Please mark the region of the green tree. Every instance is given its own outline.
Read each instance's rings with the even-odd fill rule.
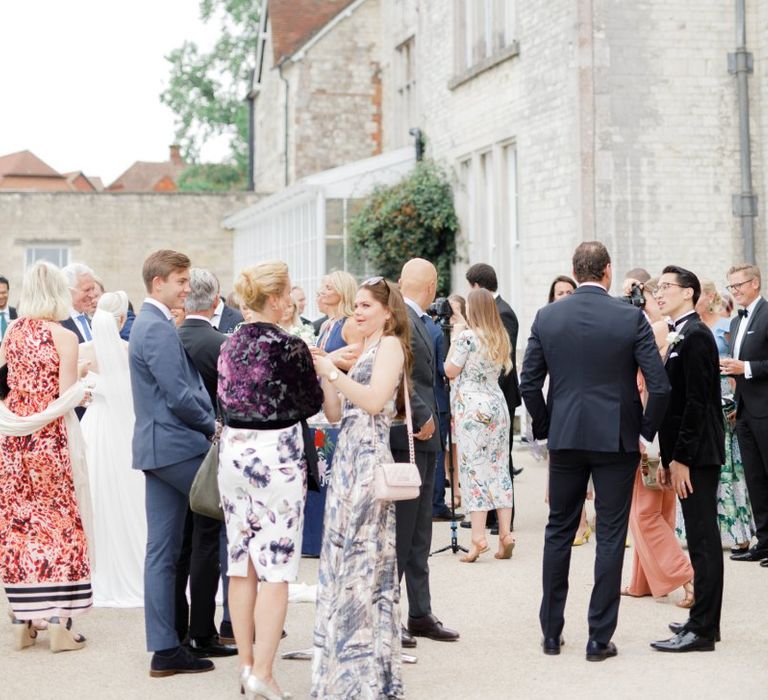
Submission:
[[[438,270],[438,294],[445,295],[450,291],[451,267],[456,259],[456,234],[460,226],[455,211],[451,186],[444,171],[432,161],[422,161],[402,180],[395,185],[376,188],[363,209],[349,225],[354,254],[366,262],[369,268],[393,280],[398,279],[403,263],[413,257],[421,257],[431,261]]]
[[[199,160],[201,149],[207,139],[224,134],[230,134],[231,165],[240,175],[239,182],[244,180],[247,164],[247,105],[243,99],[249,86],[255,60],[261,0],[200,0],[201,20],[206,23],[216,20],[220,21],[220,36],[210,52],[201,51],[195,42],[188,41],[165,57],[171,64],[169,85],[159,98],[175,113],[177,121],[176,137],[187,160],[195,164]],[[199,173],[195,173],[193,179],[200,182]]]
[[[223,191],[244,190],[246,185],[244,173],[235,166],[227,164],[194,164],[184,170],[179,179],[179,191]]]

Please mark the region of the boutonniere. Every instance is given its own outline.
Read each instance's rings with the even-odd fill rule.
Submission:
[[[668,335],[666,339],[667,344],[669,348],[671,348],[680,343],[685,337],[681,332],[671,331]]]

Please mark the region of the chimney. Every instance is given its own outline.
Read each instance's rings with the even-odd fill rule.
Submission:
[[[184,165],[184,162],[181,156],[180,151],[180,145],[174,144],[169,147],[170,153],[170,162],[177,166]]]

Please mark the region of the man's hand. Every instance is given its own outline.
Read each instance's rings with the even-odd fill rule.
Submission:
[[[737,376],[743,375],[745,371],[744,363],[743,361],[731,358],[721,358],[720,363],[721,372],[726,375]]]
[[[726,418],[732,430],[735,428],[736,420],[736,414],[737,412],[738,411],[734,410],[726,414]]]
[[[693,492],[690,477],[690,470],[688,466],[673,460],[670,464],[670,476],[672,487],[679,498],[683,500]]]
[[[434,421],[431,416],[430,418],[420,429],[416,434],[415,432],[413,438],[424,441],[430,439],[434,433],[435,429],[435,425]]]

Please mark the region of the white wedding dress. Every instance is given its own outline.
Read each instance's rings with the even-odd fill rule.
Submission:
[[[112,314],[98,308],[92,322],[93,346],[98,373],[89,373],[89,380],[94,380],[93,399],[81,422],[82,431],[85,442],[94,517],[95,563],[92,578],[95,605],[103,607],[143,607],[143,570],[147,533],[144,503],[144,478],[141,472],[132,468],[132,441],[134,417],[128,360],[128,345],[119,337],[117,324]]]

